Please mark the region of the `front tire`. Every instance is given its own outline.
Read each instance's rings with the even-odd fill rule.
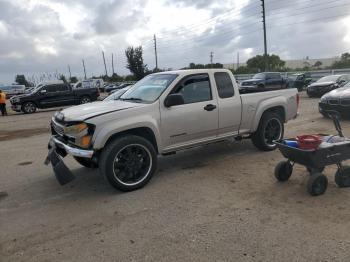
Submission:
[[[101,155],[99,162],[100,171],[106,178],[113,187],[121,191],[132,191],[143,187],[150,181],[157,168],[157,154],[153,145],[147,140],[145,138],[133,135],[128,135],[126,136],[117,138],[109,143],[104,149]]]
[[[97,164],[90,159],[81,157],[78,157],[74,156],[74,159],[81,165],[88,168],[97,168],[98,166]]]
[[[26,114],[28,114],[35,113],[37,109],[36,105],[32,102],[25,102],[22,106],[22,112]]]
[[[279,114],[272,112],[267,112],[263,114],[261,119],[257,130],[252,136],[252,141],[255,146],[259,149],[263,151],[271,151],[276,149],[276,144],[273,142],[279,140],[283,138],[284,130],[284,124],[282,118]]]

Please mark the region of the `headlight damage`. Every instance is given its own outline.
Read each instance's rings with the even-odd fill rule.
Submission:
[[[65,124],[57,123],[53,118],[52,123],[53,132],[65,139],[70,143],[82,148],[89,148],[91,144],[91,141],[93,133],[95,128],[93,125],[82,122],[80,123],[63,123]]]

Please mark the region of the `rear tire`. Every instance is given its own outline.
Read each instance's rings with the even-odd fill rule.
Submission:
[[[80,100],[80,104],[90,103],[91,102],[91,98],[87,96],[83,96]]]
[[[280,115],[276,113],[272,112],[267,112],[263,114],[261,119],[257,130],[252,136],[252,141],[255,146],[259,149],[265,151],[270,151],[275,150],[277,146],[272,142],[275,140],[277,141],[283,138],[284,130],[284,124],[282,119]]]
[[[26,114],[35,113],[37,109],[36,105],[32,102],[25,102],[22,106],[22,112]]]
[[[315,173],[311,175],[308,181],[307,188],[308,193],[313,196],[318,196],[324,194],[328,186],[328,180],[326,176],[321,173]]]
[[[106,178],[113,187],[121,191],[132,191],[143,187],[150,181],[157,168],[157,154],[153,145],[147,140],[145,138],[133,135],[129,135],[117,138],[107,144],[102,152],[99,162],[100,171]]]
[[[88,168],[98,168],[98,164],[94,162],[90,159],[87,158],[79,157],[74,156],[74,159],[81,165]]]

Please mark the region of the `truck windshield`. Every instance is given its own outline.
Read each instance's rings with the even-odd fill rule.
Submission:
[[[154,102],[162,93],[172,82],[178,75],[176,74],[156,74],[150,75],[145,77],[134,85],[131,89],[124,93],[120,98],[120,100],[124,100],[134,102],[143,103],[141,102],[149,103]]]
[[[255,74],[253,77],[253,79],[265,79],[265,74],[263,73],[257,73],[259,74]]]

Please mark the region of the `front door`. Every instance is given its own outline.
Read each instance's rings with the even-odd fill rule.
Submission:
[[[216,98],[213,98],[212,90],[208,74],[197,74],[188,76],[180,81],[170,93],[172,94],[179,93],[183,95],[184,99],[184,104],[170,107],[168,108],[161,104],[161,118],[162,142],[166,151],[199,143],[217,136],[218,122],[218,111]]]

